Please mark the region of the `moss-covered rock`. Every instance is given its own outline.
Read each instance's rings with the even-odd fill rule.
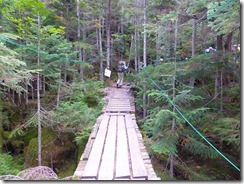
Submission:
[[[38,135],[37,132],[37,128],[29,128],[24,132],[28,132],[26,133],[25,134],[23,138],[23,142],[24,140],[25,145],[28,145],[31,139],[32,140],[34,137],[35,139]]]
[[[51,167],[58,174],[60,173],[59,172],[63,170],[63,167],[67,167],[67,165],[76,165],[76,149],[77,151],[76,145],[71,141],[75,138],[71,136],[72,135],[67,133],[59,136],[57,132],[52,131],[52,130],[47,128],[43,128],[42,131],[42,151],[41,155],[42,161],[42,165],[45,166]],[[28,147],[25,150],[25,164],[29,167],[38,165],[37,155],[38,153],[38,145],[37,138],[33,138],[35,139],[30,140]],[[69,162],[71,163],[67,163],[67,160],[71,161]],[[74,172],[75,168],[74,169],[72,172]]]
[[[37,144],[37,138],[32,138],[34,139],[30,140],[28,147],[27,146],[24,150],[25,156],[25,165],[29,166],[29,167],[33,166],[37,166],[38,164],[37,155],[38,151],[37,147],[38,149]]]

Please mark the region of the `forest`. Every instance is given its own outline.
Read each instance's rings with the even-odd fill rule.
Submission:
[[[106,87],[115,85],[117,78],[116,66],[121,59],[130,67],[125,75],[125,82],[130,85],[135,97],[137,123],[143,136],[143,140],[151,159],[155,171],[162,181],[179,180],[198,181],[223,180],[228,181],[241,179],[240,169],[241,161],[241,65],[240,46],[241,42],[240,1],[233,0],[102,0],[0,0],[0,168],[0,176],[9,175],[17,176],[23,170],[37,166],[47,166],[55,172],[59,179],[70,179],[84,150],[93,126],[102,111],[106,96]],[[104,75],[105,67],[113,72],[110,78]]]

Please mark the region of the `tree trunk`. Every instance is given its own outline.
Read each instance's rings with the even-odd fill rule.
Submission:
[[[135,26],[134,33],[134,53],[135,51],[134,55],[134,59],[135,71],[138,72],[139,70],[139,65],[137,57],[138,55],[138,43],[137,39],[138,37],[136,26],[137,26],[137,20],[135,15],[134,18],[134,28]]]
[[[193,27],[192,36],[192,57],[194,57],[196,50],[196,23],[197,19],[194,15]]]
[[[146,27],[147,15],[146,17],[147,13],[146,15],[147,4],[146,0],[144,0],[143,3],[143,33],[144,31],[143,36],[143,63],[145,68],[147,65],[147,58],[146,56],[147,52],[147,48],[146,50],[147,46],[147,40]]]
[[[28,84],[27,83],[25,84],[26,86],[25,99],[25,104],[28,105],[29,104],[28,93]]]
[[[21,92],[18,92],[18,105],[21,105]]]
[[[197,19],[195,15],[194,18],[193,24],[192,39],[192,57],[194,57],[196,50],[196,23]],[[190,77],[190,86],[194,87],[195,80],[194,77]]]
[[[216,70],[215,79],[215,90],[214,97],[216,98],[218,94],[218,69]]]
[[[146,19],[147,21],[146,12],[147,5],[146,0],[144,0],[143,3],[143,64],[145,68],[147,65],[147,50],[146,48],[147,42],[146,25]],[[143,119],[145,119],[147,115],[147,107],[146,109],[147,103],[147,98],[146,91],[147,87],[145,83],[143,87],[145,92],[143,95]]]
[[[218,37],[217,35],[217,54],[218,52],[217,62],[222,62],[223,46],[223,35],[219,35]],[[221,67],[220,76],[220,112],[222,113],[223,108],[222,104],[223,94],[223,70]],[[218,89],[218,69],[216,70],[215,83],[215,94],[217,97]]]
[[[173,77],[173,100],[172,98],[173,102],[176,96],[176,88],[175,84],[176,78],[175,79],[176,73],[176,69],[177,55],[176,57],[177,48],[178,32],[178,16],[176,17],[175,26],[174,43],[174,52],[175,58],[174,62],[175,66],[175,73]],[[171,153],[169,156],[170,162],[170,177],[173,178],[174,176],[174,169],[173,171],[174,165],[174,157]],[[171,129],[172,131],[173,134],[175,130],[175,118],[173,118],[172,123],[172,127]],[[173,106],[173,109],[172,109],[175,114],[175,109]]]
[[[41,114],[40,110],[41,112],[40,95],[40,75],[38,71],[37,78],[37,111],[38,127],[38,166],[41,166],[42,165],[41,150],[41,140],[42,138],[41,133],[42,135],[41,126]],[[41,49],[40,48],[40,17],[38,13],[38,51]],[[39,52],[38,52],[38,61],[37,59],[38,69],[40,65],[40,56]]]
[[[225,54],[231,51],[232,39],[233,35],[232,32],[228,34],[224,45],[225,53]],[[231,77],[229,72],[225,72],[225,84],[224,82],[222,87],[225,86],[230,87],[231,85],[231,79],[230,79]],[[222,71],[223,73],[223,68]]]
[[[31,87],[32,100],[34,100],[34,94],[33,81]]]
[[[227,52],[231,51],[231,44],[233,35],[232,32],[228,34],[224,45],[225,52]]]
[[[67,40],[69,40],[69,27],[67,23],[66,28],[66,35],[65,35]],[[68,6],[64,7],[66,8],[66,17],[69,17],[69,7]]]
[[[47,92],[46,91],[46,88],[45,83],[46,83],[45,79],[46,79],[44,75],[43,78],[43,84],[42,82],[43,89],[43,93]]]
[[[173,170],[174,163],[174,159],[173,155],[169,155],[170,165],[170,174],[171,180],[174,176],[174,168]]]
[[[67,81],[67,70],[68,64],[69,63],[65,62],[64,67],[64,83],[68,82]],[[68,62],[68,57],[66,55],[67,60]]]
[[[223,68],[221,68],[220,83],[220,111],[222,115],[223,112]]]
[[[220,57],[222,57],[223,49],[223,35],[219,35],[218,37],[217,35],[217,42],[216,40],[217,44],[216,42],[217,48],[217,55],[218,53],[217,57],[216,62],[220,61]],[[219,75],[218,73],[218,69],[216,69],[215,80],[215,90],[214,97],[217,97],[218,93],[218,79]]]
[[[98,25],[99,23],[98,27],[99,26],[97,30],[98,34],[97,35],[98,39],[97,37],[98,41],[98,51],[99,55],[100,69],[99,73],[100,79],[100,81],[103,81],[104,79],[104,74],[103,61],[103,57],[102,42],[102,31],[101,26],[102,28],[101,23],[101,17],[99,17],[99,20]]]
[[[111,22],[110,20],[111,18],[111,0],[107,0],[107,17],[106,21],[107,23],[106,28],[107,44],[107,57],[106,55],[107,66],[105,67],[110,68],[110,47],[111,41],[110,28],[111,24],[110,26]]]
[[[202,26],[202,31],[201,29],[202,33],[201,38],[202,43],[201,48],[202,52],[204,53],[204,52],[206,48],[206,32],[207,34],[206,26],[204,23]]]
[[[218,55],[222,55],[223,49],[223,35],[219,35],[218,37],[217,35],[217,50],[218,52],[217,51]]]
[[[131,35],[131,40],[129,54],[128,63],[128,67],[130,67],[130,63],[133,50],[134,45],[132,44],[134,44],[133,35]]]
[[[78,19],[77,22],[77,38],[79,43],[78,44],[79,46],[77,48],[79,54],[78,59],[80,61],[79,68],[80,78],[81,82],[84,82],[83,70],[81,62],[82,62],[82,52],[80,44],[81,38],[81,30],[80,15],[80,9],[79,4],[80,0],[77,0],[77,4],[76,8],[77,18]]]
[[[86,25],[83,26],[82,37],[83,43],[86,43],[87,30]],[[87,59],[86,55],[86,51],[87,50],[83,49],[82,56],[83,56],[82,61],[86,61],[86,57]],[[84,13],[81,15],[83,16],[83,20],[85,20],[85,18],[86,18]]]
[[[61,84],[61,73],[58,81],[58,87],[57,100],[56,108],[58,108],[60,102],[60,98]],[[60,67],[60,72],[61,70],[61,65]]]
[[[144,89],[143,98],[143,119],[145,119],[147,115],[147,110],[146,105],[147,107],[147,101],[146,88],[146,84],[143,84],[143,91]]]
[[[15,92],[16,91],[12,90],[12,101],[15,105]]]
[[[156,58],[156,62],[159,63],[161,56],[161,46],[162,32],[161,30],[162,28],[161,24],[159,27],[159,30],[157,34],[156,41],[156,50],[157,54]]]

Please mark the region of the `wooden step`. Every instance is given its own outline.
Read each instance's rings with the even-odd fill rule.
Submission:
[[[116,166],[115,179],[121,178],[125,179],[126,178],[130,178],[130,174],[129,159],[128,144],[127,139],[127,135],[124,116],[118,116],[118,123],[117,144],[116,161]]]
[[[101,159],[102,155],[103,147],[105,140],[107,129],[108,124],[109,120],[109,116],[105,115],[104,116],[99,127],[99,130],[96,136],[90,155],[83,173],[82,178],[93,178],[97,179],[97,175]]]

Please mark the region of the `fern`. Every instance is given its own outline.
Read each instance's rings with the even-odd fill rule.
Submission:
[[[0,153],[0,175],[6,175],[11,174],[16,175],[23,169],[24,169],[22,164],[21,162],[21,166],[18,160],[13,158],[11,155],[3,153]]]
[[[12,130],[8,138],[10,139],[17,136],[23,136],[25,133],[22,126],[18,127],[17,127]]]

